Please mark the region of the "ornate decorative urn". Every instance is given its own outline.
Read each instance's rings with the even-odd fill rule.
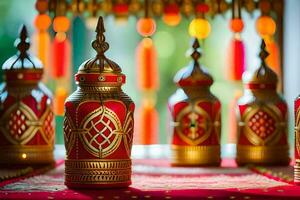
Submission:
[[[266,65],[265,60],[269,53],[265,50],[266,46],[263,40],[261,46],[261,51],[259,55],[261,59],[261,65],[257,68],[251,71],[247,71],[243,74],[244,90],[244,94],[238,101],[237,109],[238,107],[238,131],[237,154],[236,160],[239,165],[250,164],[277,165],[286,165],[290,162],[289,153],[287,122],[287,105],[283,98],[277,93],[276,89],[278,81],[277,75]]]
[[[100,16],[96,30],[97,34],[96,39],[92,42],[92,46],[97,52],[96,56],[84,62],[79,68],[79,70],[75,77],[78,87],[76,91],[68,97],[65,103],[64,136],[66,150],[65,173],[65,184],[71,188],[94,188],[117,187],[125,187],[131,184],[131,159],[130,159],[133,135],[134,121],[133,116],[135,105],[131,99],[122,91],[121,87],[125,82],[125,76],[118,65],[103,54],[108,50],[109,46],[105,41],[103,20]]]
[[[53,154],[54,144],[54,117],[52,105],[52,95],[45,85],[40,82],[42,77],[43,72],[42,63],[35,57],[27,53],[30,46],[29,40],[27,33],[26,26],[21,26],[20,36],[15,43],[18,50],[18,53],[10,58],[3,64],[2,68],[4,75],[5,82],[0,85],[0,164],[44,164],[54,162]]]
[[[295,122],[295,156],[294,173],[294,183],[298,185],[300,185],[300,96],[298,96],[294,103]]]
[[[220,165],[220,137],[221,125],[220,112],[221,106],[220,102],[210,91],[210,87],[213,83],[213,79],[200,65],[198,61],[201,55],[198,40],[194,39],[193,48],[191,54],[192,59],[193,59],[189,65],[178,72],[174,79],[175,83],[180,87],[169,99],[169,109],[171,113],[173,121],[173,130],[171,150],[172,152],[171,163],[174,165]]]

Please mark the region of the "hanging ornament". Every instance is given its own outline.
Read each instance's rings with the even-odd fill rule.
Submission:
[[[139,109],[137,121],[138,126],[137,127],[139,135],[139,142],[142,144],[153,144],[157,143],[158,135],[158,116],[157,112],[155,108],[155,100],[156,92],[159,86],[159,79],[157,61],[157,55],[155,47],[153,42],[150,37],[155,33],[156,29],[156,24],[154,20],[149,16],[149,0],[145,0],[145,12],[144,17],[138,20],[136,28],[139,34],[144,37],[137,47],[136,52],[137,74],[137,84],[142,93],[142,99],[143,99],[141,107]]]
[[[157,53],[152,39],[150,38],[144,38],[140,43],[137,48],[136,54],[137,58],[137,64],[138,70],[137,68],[138,79],[137,77],[138,83],[138,87],[142,90],[157,90],[159,86],[158,66],[157,65]]]
[[[170,26],[177,26],[179,24],[181,20],[180,9],[176,2],[172,0],[169,1],[169,2],[164,5],[164,11],[162,19],[163,19],[164,23],[165,23]]]
[[[189,27],[188,31],[191,37],[194,37],[200,39],[204,39],[208,37],[211,31],[211,27],[209,21],[204,18],[206,13],[209,11],[209,8],[207,4],[203,3],[199,3],[198,5],[197,3],[195,10],[195,14],[196,18],[192,20],[190,24],[189,23]]]
[[[36,3],[36,8],[39,13],[35,18],[34,20],[34,24],[36,29],[36,31],[33,35],[33,44],[36,54],[41,61],[42,61],[44,68],[44,72],[43,81],[47,82],[47,78],[50,72],[49,71],[49,59],[50,55],[49,51],[50,47],[50,37],[48,31],[49,26],[50,27],[51,23],[51,19],[47,14],[48,7],[48,3],[47,0],[38,0]]]
[[[144,37],[149,37],[153,35],[156,30],[156,25],[155,21],[151,18],[147,17],[148,18],[142,18],[138,20],[137,25],[137,32]]]
[[[98,18],[98,12],[99,8],[101,9],[100,5],[97,4],[99,3],[95,0],[90,0],[92,1],[89,1],[87,6],[88,8],[88,12],[89,16],[85,19],[84,20],[87,28],[91,30],[94,30],[94,28],[97,24]],[[108,1],[103,1],[102,4],[103,7],[105,7],[105,5],[107,2]],[[77,23],[82,24],[78,22],[80,18],[77,17],[81,16],[79,15],[76,17],[77,19]],[[73,26],[73,29],[76,29],[76,27],[74,28]],[[80,30],[79,28],[78,26],[78,30]],[[84,43],[83,39],[82,42]]]
[[[190,166],[209,165],[219,165],[221,160],[220,155],[220,146],[221,120],[220,116],[221,112],[221,103],[210,91],[210,87],[213,83],[213,79],[204,68],[200,65],[199,60],[201,53],[198,39],[194,40],[191,53],[192,61],[188,66],[180,70],[175,76],[174,81],[180,88],[169,98],[168,105],[172,118],[171,124],[173,124],[172,138],[171,141],[171,163],[174,165]]]
[[[276,90],[278,82],[278,78],[275,72],[267,66],[266,61],[268,54],[264,40],[262,40],[260,55],[261,65],[254,69],[246,71],[243,76],[244,88],[244,95],[238,100],[237,107],[238,130],[239,130],[237,141],[237,156],[236,160],[239,165],[251,164],[268,165],[288,165],[290,161],[289,154],[288,136],[287,127],[288,123],[287,119],[288,109],[286,102]]]
[[[150,3],[152,14],[155,16],[161,16],[163,12],[164,7],[163,6],[163,0],[152,0]]]
[[[128,19],[129,11],[129,6],[126,2],[125,0],[116,0],[113,5],[112,10],[115,16],[115,19],[117,23],[121,25],[122,24],[126,24]]]
[[[142,101],[141,106],[138,110],[138,118],[137,129],[140,137],[139,138],[139,143],[145,145],[154,144],[158,143],[159,117],[158,113],[155,107],[156,101],[156,91],[154,90],[146,90],[148,91],[143,91],[142,96]]]
[[[56,33],[53,43],[53,74],[54,78],[57,78],[64,77],[66,74],[70,64],[69,62],[70,58],[70,43],[68,39],[67,38],[66,33],[69,29],[70,25],[70,22],[68,18],[64,16],[58,16],[54,18],[53,24],[53,28]]]
[[[230,80],[239,81],[242,79],[242,75],[245,70],[245,47],[241,37],[241,31],[242,33],[244,27],[244,23],[242,19],[241,18],[241,11],[240,0],[234,0],[232,4],[232,18],[230,21],[230,28],[231,30],[234,34],[233,38],[230,43],[228,59],[228,75],[227,75]]]
[[[193,2],[190,0],[183,0],[181,8],[181,11],[185,17],[189,17],[193,14],[194,8]]]
[[[70,69],[71,61],[71,43],[67,37],[67,33],[70,27],[70,21],[65,15],[66,11],[63,2],[59,2],[56,6],[56,11],[57,16],[53,19],[53,29],[56,33],[53,41],[52,52],[52,62],[53,68],[52,75],[54,79],[57,86],[54,96],[54,106],[56,115],[64,115],[64,110],[61,104],[63,102],[61,94],[68,94],[71,88],[71,84],[69,84],[72,70]]]

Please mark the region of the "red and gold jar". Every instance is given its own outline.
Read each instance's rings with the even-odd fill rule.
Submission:
[[[131,184],[131,151],[133,135],[134,121],[133,116],[135,105],[131,99],[122,91],[121,87],[125,82],[125,76],[118,65],[106,57],[103,53],[110,47],[105,41],[103,20],[100,16],[96,30],[97,34],[96,38],[92,43],[93,48],[97,51],[97,56],[86,61],[80,66],[75,78],[78,86],[76,91],[68,97],[65,103],[64,132],[64,137],[66,150],[65,171],[65,184],[71,188],[96,188],[119,187],[124,187]]]
[[[174,80],[179,87],[175,93],[169,99],[169,108],[172,118],[173,130],[171,142],[171,163],[174,165],[190,166],[197,165],[219,165],[221,160],[220,157],[220,142],[221,120],[220,114],[221,110],[221,103],[210,91],[210,87],[213,83],[213,79],[200,65],[198,61],[201,55],[200,53],[198,40],[196,38],[193,44],[193,49],[191,53],[192,61],[189,65],[178,72],[175,77]]]
[[[294,183],[298,185],[300,185],[300,97],[299,95],[295,101],[294,105],[295,121],[295,156],[294,173]]]
[[[53,154],[54,144],[54,118],[52,104],[52,94],[41,81],[43,72],[42,63],[35,57],[27,53],[30,46],[29,39],[27,36],[26,26],[22,26],[20,33],[20,37],[16,41],[16,45],[19,52],[7,60],[2,67],[5,82],[1,84],[0,89],[0,164],[44,164],[54,162]]]
[[[237,110],[238,108],[238,130],[237,155],[236,160],[239,165],[251,164],[274,165],[286,165],[290,162],[289,153],[287,121],[287,105],[284,99],[276,91],[278,80],[276,73],[273,71],[266,65],[265,60],[268,55],[264,41],[262,41],[260,56],[261,60],[261,65],[251,71],[247,71],[243,74],[244,90],[244,94],[238,101]]]

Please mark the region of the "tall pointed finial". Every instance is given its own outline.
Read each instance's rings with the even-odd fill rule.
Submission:
[[[17,38],[15,42],[15,46],[16,46],[20,53],[19,57],[22,59],[26,58],[27,56],[28,58],[27,51],[30,47],[30,43],[29,41],[27,29],[25,25],[22,25],[20,29],[19,38]]]
[[[105,51],[107,51],[109,47],[109,44],[105,41],[105,37],[104,34],[105,30],[103,20],[104,19],[100,16],[98,20],[97,26],[95,32],[97,33],[96,38],[92,43],[92,47],[97,51],[97,56],[104,56]]]
[[[264,39],[262,39],[262,42],[260,47],[261,51],[260,50],[259,56],[261,60],[261,67],[266,67],[265,59],[269,56],[269,54],[267,50],[266,49],[266,45]]]
[[[263,38],[261,43],[260,50],[261,48],[259,55],[259,56],[261,60],[261,64],[259,70],[257,72],[257,78],[260,75],[265,74],[266,70],[266,68],[267,66],[265,61],[269,54],[267,50],[266,49],[266,45],[264,40]]]
[[[193,60],[195,64],[195,65],[199,67],[200,66],[198,60],[201,56],[200,46],[199,42],[197,38],[195,38],[193,43],[192,48],[193,48],[192,51],[191,55],[190,55]]]

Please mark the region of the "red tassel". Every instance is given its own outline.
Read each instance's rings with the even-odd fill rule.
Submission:
[[[146,105],[142,105],[140,109],[139,110],[139,116],[138,131],[140,138],[140,144],[148,145],[151,144],[157,144],[158,142],[158,114],[154,107]]]
[[[140,43],[137,48],[136,54],[137,64],[137,75],[138,87],[142,90],[154,90],[158,89],[159,85],[159,79],[157,61],[157,54],[153,42],[150,38],[144,38]]]
[[[242,75],[245,70],[245,48],[243,42],[243,41],[236,37],[233,39],[232,40],[230,45],[229,56],[229,65],[228,76],[230,80],[240,80],[242,79]]]
[[[66,76],[68,69],[70,65],[70,53],[71,55],[70,43],[68,39],[61,40],[56,37],[55,36],[53,43],[53,69],[52,73],[54,78],[60,78]]]

